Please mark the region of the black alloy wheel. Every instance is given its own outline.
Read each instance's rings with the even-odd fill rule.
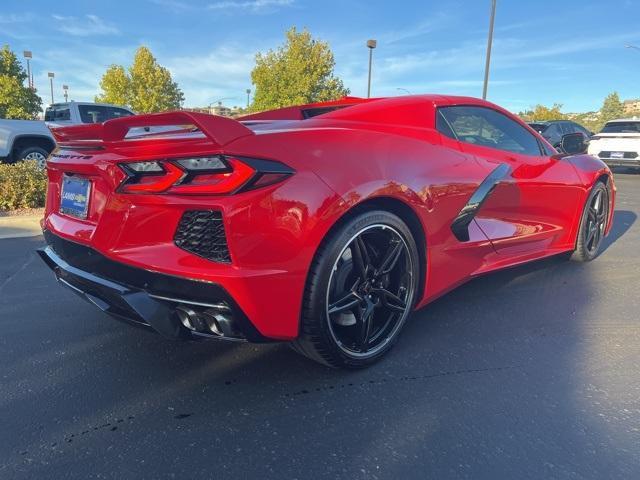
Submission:
[[[599,253],[604,237],[610,214],[609,210],[610,206],[609,193],[605,184],[598,180],[594,186],[587,199],[581,220],[580,229],[572,259],[579,261],[589,261],[595,258]]]
[[[373,363],[391,348],[413,307],[417,288],[419,271],[417,247],[409,229],[398,217],[388,212],[377,211],[359,215],[348,222],[321,247],[308,282],[302,326],[302,335],[294,344],[295,349],[313,359],[331,366],[357,368]]]

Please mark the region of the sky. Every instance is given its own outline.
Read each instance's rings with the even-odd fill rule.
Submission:
[[[169,69],[185,95],[185,107],[205,106],[220,100],[230,106],[246,104],[246,88],[251,88],[250,75],[256,53],[278,47],[284,40],[284,32],[292,26],[309,29],[313,36],[329,43],[335,55],[336,73],[355,96],[366,96],[368,59],[367,39],[372,38],[378,42],[373,61],[372,96],[394,96],[408,93],[438,93],[481,96],[491,0],[365,0],[104,0],[98,1],[0,0],[0,44],[7,44],[21,56],[23,50],[32,50],[35,83],[46,104],[50,99],[47,71],[55,72],[54,93],[57,102],[62,100],[62,83],[69,86],[70,99],[90,102],[99,90],[100,78],[110,64],[129,65],[138,46],[147,45],[161,64]],[[597,110],[608,93],[616,90],[623,99],[640,97],[640,49],[624,48],[628,44],[640,46],[640,0],[498,0],[496,17],[488,99],[517,113],[536,104],[562,103],[565,113]]]

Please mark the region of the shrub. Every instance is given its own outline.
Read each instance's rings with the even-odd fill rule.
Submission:
[[[12,164],[0,164],[0,210],[10,210],[24,208],[32,208],[43,207],[45,202],[47,183],[47,178],[46,171],[38,168],[36,161],[25,161]]]

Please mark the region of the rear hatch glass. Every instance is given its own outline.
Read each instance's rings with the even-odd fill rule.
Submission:
[[[628,122],[610,122],[605,125],[600,133],[640,133],[640,121],[630,121]]]

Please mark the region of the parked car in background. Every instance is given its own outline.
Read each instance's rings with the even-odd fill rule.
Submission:
[[[567,120],[554,120],[552,121],[539,121],[529,122],[529,126],[530,126],[539,133],[550,143],[557,149],[560,145],[561,140],[563,135],[575,133],[579,133],[583,135],[585,143],[594,134],[586,129],[586,128],[575,122]]]
[[[66,103],[59,103],[53,104],[46,108],[45,112],[44,121],[52,126],[57,125],[63,126],[64,125],[102,123],[107,120],[134,115],[134,113],[126,108],[108,104],[93,103],[87,102],[70,102]]]
[[[618,166],[635,167],[640,168],[640,119],[636,118],[630,119],[620,119],[607,122],[601,132],[592,137],[589,143],[588,149],[588,153],[598,157],[610,166]]]
[[[101,123],[107,120],[133,115],[133,112],[125,108],[113,105],[84,102],[68,102],[53,104],[46,108],[44,121],[14,120],[0,119],[0,163],[12,163],[25,160],[35,160],[44,168],[46,158],[55,147],[55,141],[47,125],[56,126],[80,124]]]

